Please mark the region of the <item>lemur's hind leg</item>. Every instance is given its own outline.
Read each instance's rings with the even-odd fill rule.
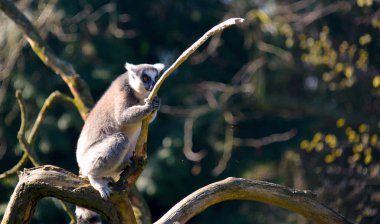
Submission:
[[[116,133],[105,138],[99,142],[91,146],[88,150],[89,152],[85,162],[88,164],[84,164],[80,167],[85,167],[87,170],[81,170],[82,174],[88,177],[90,183],[95,189],[99,191],[100,195],[104,198],[108,198],[111,192],[111,189],[109,185],[111,181],[110,177],[114,177],[120,172],[119,167],[121,167],[125,161],[125,158],[128,152],[128,146],[129,142],[128,138],[121,133]]]

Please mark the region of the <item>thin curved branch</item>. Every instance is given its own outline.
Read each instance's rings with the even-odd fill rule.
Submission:
[[[154,224],[185,223],[193,217],[203,211],[207,208],[217,203],[228,200],[247,200],[256,201],[273,205],[293,211],[317,223],[324,224],[350,224],[351,222],[336,212],[316,200],[315,195],[308,191],[300,191],[286,188],[286,187],[268,182],[238,178],[227,178],[227,179],[207,185],[191,194],[178,203]]]
[[[22,12],[20,12],[10,0],[0,0],[0,9],[11,19],[15,22],[18,27],[22,30],[33,50],[43,62],[47,66],[60,76],[66,83],[70,89],[74,97],[75,104],[84,120],[87,116],[89,111],[93,104],[93,99],[86,83],[80,77],[75,70],[71,64],[57,57],[47,44],[46,44],[30,22],[24,15]]]
[[[61,168],[53,166],[48,165],[40,167],[25,170],[19,174],[19,181],[12,195],[2,220],[1,224],[14,223],[28,223],[33,215],[37,202],[44,197],[54,197],[64,201],[88,208],[97,212],[103,215],[108,219],[110,223],[135,223],[130,219],[134,218],[133,212],[128,198],[122,197],[116,192],[111,196],[110,200],[106,200],[102,199],[97,191],[91,187],[87,179],[81,178]]]
[[[215,26],[208,31],[200,38],[181,54],[177,59],[163,74],[157,82],[148,97],[148,99],[152,101],[157,94],[159,89],[163,83],[178,67],[204,43],[207,39],[216,34],[233,25],[237,25],[245,21],[241,18],[231,18]],[[147,156],[146,154],[146,150],[148,131],[148,122],[152,115],[151,115],[143,120],[140,135],[135,149],[134,162],[143,161],[141,160],[146,160]],[[142,173],[142,169],[135,169],[135,172],[131,172],[132,178],[128,178],[128,184],[134,184],[133,180],[137,180],[138,176]],[[122,175],[122,179],[124,179]],[[144,166],[140,167],[143,168]]]
[[[216,34],[233,25],[236,25],[244,22],[244,19],[240,18],[231,18],[215,26],[207,32],[187,49],[180,55],[177,59],[163,74],[157,82],[150,94],[148,98],[151,100],[155,97],[159,89],[163,83],[165,79],[169,77],[184,61],[186,61],[188,57],[194,53],[207,39]]]
[[[17,101],[19,105],[21,113],[21,123],[20,128],[18,132],[17,137],[22,148],[34,166],[39,166],[40,164],[39,160],[37,156],[33,150],[31,148],[30,144],[26,141],[25,136],[25,131],[27,118],[27,114],[24,101],[20,90],[16,90],[16,95]]]
[[[212,175],[216,176],[220,175],[225,169],[231,157],[234,144],[234,131],[233,126],[234,122],[234,118],[231,112],[230,111],[226,111],[225,113],[224,111],[224,119],[226,123],[225,132],[225,140],[223,148],[224,148],[223,154],[216,167],[212,170]]]
[[[32,145],[34,142],[38,132],[41,127],[41,126],[46,115],[48,109],[58,100],[59,100],[67,104],[71,104],[75,106],[74,99],[61,93],[60,91],[55,91],[49,95],[46,99],[39,113],[33,126],[30,134],[28,138],[28,143]]]
[[[61,100],[61,101],[69,104],[73,104],[75,106],[72,98],[65,95],[58,91],[54,91],[54,92],[50,94],[48,98],[45,101],[40,111],[32,128],[32,130],[27,140],[27,145],[33,145],[38,132],[41,126],[46,115],[47,111],[56,101],[57,100]],[[10,176],[14,175],[23,168],[25,167],[29,160],[28,159],[28,153],[26,152],[25,151],[22,157],[17,164],[10,169],[1,174],[0,175],[0,179],[6,178]],[[26,119],[25,117],[24,120]]]
[[[281,133],[272,134],[258,139],[253,139],[249,138],[245,139],[239,138],[234,138],[234,146],[241,147],[245,147],[260,148],[267,145],[274,143],[287,141],[293,138],[297,134],[297,130],[295,129],[291,129],[291,130]]]
[[[209,112],[210,112],[210,108],[207,106],[201,106],[201,107],[194,109],[185,120],[184,127],[184,135],[183,140],[184,144],[183,148],[183,152],[186,158],[191,161],[196,162],[200,162],[207,154],[208,153],[204,150],[200,150],[199,152],[194,152],[193,149],[193,126],[195,121],[200,117]]]

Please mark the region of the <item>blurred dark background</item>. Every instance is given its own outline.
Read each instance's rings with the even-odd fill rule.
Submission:
[[[380,3],[372,0],[340,1],[211,0],[107,1],[20,0],[15,2],[34,24],[47,42],[59,56],[71,62],[81,76],[88,84],[95,99],[99,98],[114,78],[124,72],[125,61],[136,64],[161,62],[169,66],[189,46],[211,27],[228,18],[241,17],[246,19],[244,24],[229,29],[214,37],[182,65],[164,84],[159,92],[163,105],[155,122],[151,125],[148,144],[149,162],[137,185],[145,197],[156,220],[182,198],[201,187],[230,176],[264,180],[299,189],[311,189],[317,194],[319,200],[357,223],[380,223],[380,141],[379,137],[380,79],[379,65]],[[39,60],[12,21],[0,11],[0,171],[4,172],[16,164],[23,153],[16,139],[20,121],[20,113],[14,94],[16,89],[22,89],[28,112],[30,129],[46,97],[55,90],[70,94],[66,84]],[[34,146],[43,163],[56,165],[76,173],[75,146],[83,122],[77,111],[69,106],[57,103],[49,111]],[[300,216],[279,208],[254,202],[230,201],[212,206],[189,223],[309,223]],[[32,223],[67,223],[69,219],[54,199],[44,199],[38,206]],[[17,181],[17,177],[0,180],[0,217],[4,212],[10,196]]]

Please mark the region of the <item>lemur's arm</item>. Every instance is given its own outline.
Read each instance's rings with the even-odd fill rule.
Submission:
[[[124,111],[119,105],[115,112],[115,117],[118,124],[121,124],[132,123],[140,121],[154,111],[159,109],[160,105],[160,101],[157,97],[152,101],[150,101],[146,99],[144,105],[137,105],[124,109]]]

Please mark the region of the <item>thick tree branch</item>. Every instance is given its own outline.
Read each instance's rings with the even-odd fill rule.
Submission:
[[[111,223],[135,223],[128,217],[134,217],[130,204],[128,199],[116,194],[112,195],[110,200],[105,200],[101,198],[98,192],[91,187],[87,179],[80,178],[72,173],[60,168],[52,166],[44,166],[25,170],[19,174],[19,181],[9,202],[1,224],[16,223],[28,223],[33,215],[37,202],[44,197],[54,197],[64,201],[86,207],[99,213],[105,216]],[[121,217],[126,218],[123,222]],[[115,207],[124,209],[115,209]]]
[[[324,224],[347,224],[352,223],[336,212],[317,201],[314,194],[308,191],[300,191],[289,189],[283,186],[267,182],[254,180],[250,180],[239,178],[227,178],[227,179],[208,185],[196,191],[179,202],[154,224],[186,223],[193,217],[212,205],[228,200],[248,200],[261,202],[273,205],[287,209],[302,215],[307,218],[317,223]]]
[[[93,104],[93,100],[91,94],[87,85],[80,77],[76,72],[71,64],[57,57],[55,54],[43,40],[30,22],[15,6],[10,0],[0,0],[0,9],[9,17],[15,22],[18,27],[22,30],[33,50],[43,62],[63,79],[69,87],[74,97],[75,104],[84,120],[87,116],[89,111]]]

